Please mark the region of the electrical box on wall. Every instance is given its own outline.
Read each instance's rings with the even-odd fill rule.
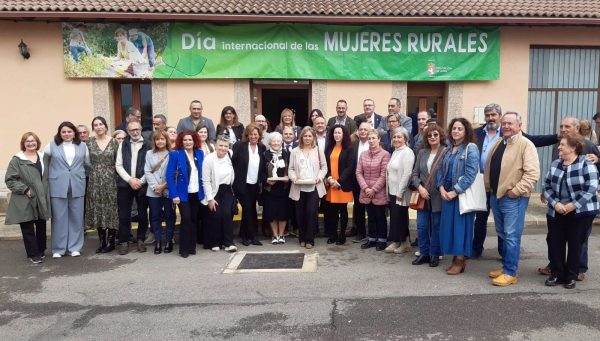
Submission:
[[[485,123],[484,108],[485,107],[474,107],[473,112],[473,122],[476,123],[483,124]]]

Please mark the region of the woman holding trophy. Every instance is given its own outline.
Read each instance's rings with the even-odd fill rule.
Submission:
[[[282,148],[283,143],[281,133],[274,132],[269,135],[269,145],[264,155],[265,169],[263,184],[263,198],[264,204],[263,219],[270,224],[272,235],[272,244],[285,244],[284,231],[286,224],[289,219],[289,207],[287,199],[289,191],[288,166],[290,154]]]

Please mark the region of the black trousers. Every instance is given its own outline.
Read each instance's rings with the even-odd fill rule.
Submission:
[[[337,226],[338,228],[338,220],[340,224],[340,233],[339,237],[344,239],[346,230],[348,223],[348,218],[347,203],[333,203],[327,202],[324,210],[324,214],[325,232],[330,238],[334,239],[338,239]]]
[[[295,207],[295,201],[289,198],[286,200],[288,200],[290,216],[291,227],[290,229],[289,224],[287,227],[288,231],[294,230],[298,230],[298,224],[296,216]]]
[[[353,189],[353,197],[354,201],[353,206],[353,224],[356,230],[358,236],[366,237],[366,220],[365,218],[366,206],[360,203],[359,199],[360,193],[360,189],[358,186]]]
[[[226,247],[234,245],[233,238],[233,217],[231,207],[232,209],[234,198],[230,185],[220,185],[217,193],[214,199],[218,203],[216,210],[215,212],[209,210],[208,206],[204,207],[206,220],[211,222],[211,224],[207,224],[204,229],[204,244],[205,248],[208,248],[224,246]]]
[[[595,216],[575,217],[574,213],[566,215],[561,215],[557,214],[553,217],[547,216],[548,228],[548,239],[550,263],[552,274],[562,280],[567,281],[576,280],[579,270],[579,263],[582,245],[585,238],[585,233],[587,228],[592,222]]]
[[[148,227],[148,201],[146,195],[147,185],[143,185],[139,190],[134,190],[129,187],[125,188],[119,187],[117,191],[117,198],[119,221],[119,239],[120,243],[128,241],[131,233],[131,209],[134,199],[135,199],[137,205],[138,219],[137,239],[144,241]]]
[[[258,219],[256,207],[258,196],[258,192],[259,188],[257,184],[246,184],[246,191],[235,192],[235,194],[242,208],[242,217],[240,227],[240,236],[242,240],[246,240],[253,241],[257,232],[258,224]]]
[[[314,227],[318,217],[318,213],[319,197],[316,189],[311,192],[306,192],[300,191],[300,196],[298,202],[297,200],[295,209],[299,227],[299,242],[303,242],[314,245]]]
[[[188,202],[180,202],[179,209],[181,218],[180,231],[180,249],[179,253],[182,255],[196,254],[196,245],[198,226],[200,219],[201,209],[197,191],[196,193],[188,193]]]
[[[46,247],[47,238],[46,231],[46,220],[34,220],[36,221],[31,221],[20,223],[20,227],[22,232],[23,240],[26,252],[28,258],[39,257],[44,254]]]
[[[400,206],[395,203],[395,197],[390,196],[389,210],[390,214],[390,220],[389,233],[388,240],[392,242],[405,242],[409,234],[409,215],[407,206]]]

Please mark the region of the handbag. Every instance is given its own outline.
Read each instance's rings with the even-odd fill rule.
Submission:
[[[425,205],[426,200],[421,197],[420,193],[416,190],[411,192],[411,195],[409,203],[409,208],[416,210],[423,210]],[[440,161],[442,160],[447,149],[445,147],[440,153],[436,160],[432,166],[428,176],[425,183],[425,188],[429,188],[430,181],[432,176],[436,171],[438,167]]]
[[[478,171],[475,178],[473,184],[462,193],[458,195],[459,203],[459,211],[461,215],[467,213],[479,211],[487,211],[487,201],[484,183],[484,178],[483,174]],[[470,144],[465,148],[465,160],[466,160],[468,148]]]

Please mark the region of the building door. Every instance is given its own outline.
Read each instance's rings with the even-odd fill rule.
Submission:
[[[600,110],[600,104],[598,100],[600,92],[599,80],[600,74],[600,48],[596,47],[555,47],[531,46],[530,52],[528,111],[528,133],[535,135],[556,133],[559,129],[560,122],[564,117],[571,116],[592,121],[593,115]],[[537,148],[540,161],[541,177],[536,186],[535,190],[540,192],[545,175],[552,160],[552,147]]]
[[[152,107],[152,89],[150,81],[126,80],[128,81],[115,80],[113,83],[113,87],[115,110],[115,126],[125,119],[127,109],[132,106],[140,109],[142,113],[142,122],[143,130],[152,130],[152,118],[153,114]]]
[[[255,115],[261,114],[265,116],[269,123],[270,130],[273,131],[280,121],[280,117],[281,111],[286,108],[292,109],[295,113],[295,121],[297,126],[303,126],[308,125],[308,116],[310,108],[311,96],[310,81],[289,81],[285,80],[281,81],[255,80],[252,82],[253,106],[253,110],[252,121]]]
[[[445,115],[444,98],[446,83],[442,82],[409,82],[407,92],[407,114],[411,117],[413,117],[413,133],[415,133],[417,128],[416,123],[416,114],[421,111],[433,110],[433,114],[434,118],[437,118],[440,124],[445,125]]]

